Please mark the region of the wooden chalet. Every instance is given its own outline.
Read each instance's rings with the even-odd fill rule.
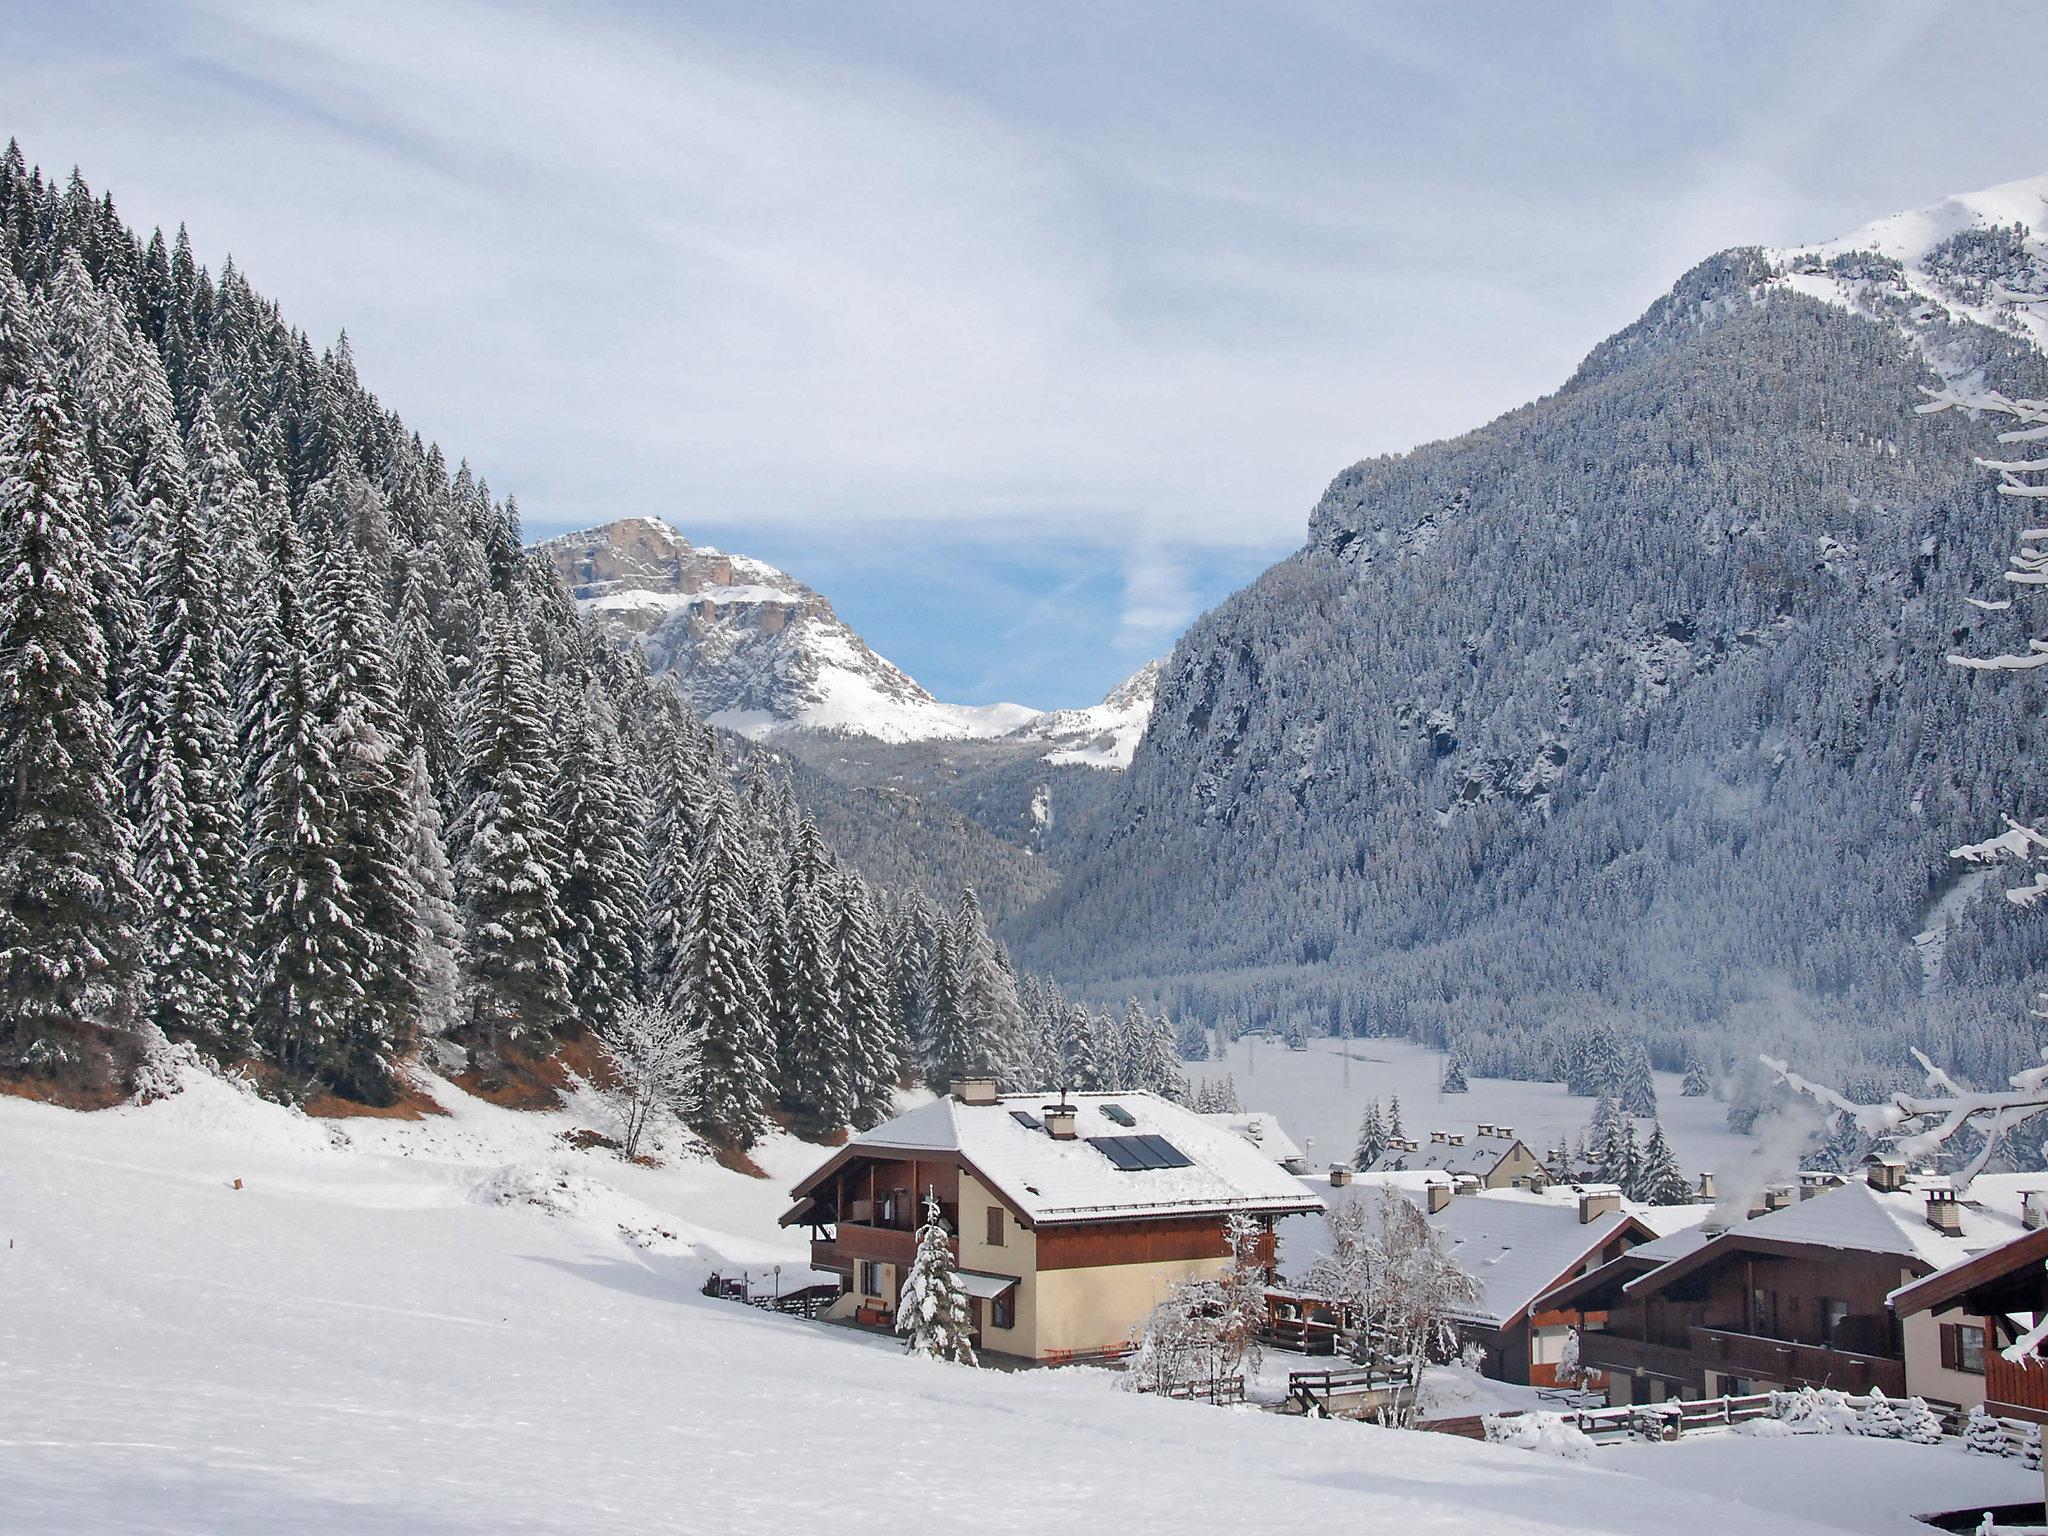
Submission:
[[[2036,1344],[2009,1360],[2005,1351],[2030,1336],[2035,1326],[2048,1317],[2048,1226],[2037,1225],[1997,1246],[1894,1291],[1889,1302],[1911,1339],[1932,1340],[1918,1361],[1909,1357],[1909,1375],[1917,1392],[1934,1371],[1955,1388],[1940,1395],[1970,1406],[1980,1401],[1991,1414],[2048,1425],[2048,1364]],[[2040,1205],[2030,1205],[2024,1220],[2040,1222]],[[1927,1319],[1930,1326],[1913,1327],[1917,1319]]]
[[[902,1281],[913,1259],[924,1201],[934,1198],[953,1240],[959,1279],[972,1300],[977,1350],[1021,1359],[1051,1361],[1118,1354],[1130,1346],[1151,1310],[1180,1279],[1219,1275],[1228,1267],[1227,1219],[1241,1213],[1266,1228],[1265,1259],[1273,1263],[1271,1224],[1281,1216],[1321,1211],[1324,1202],[1238,1133],[1150,1093],[997,1095],[991,1082],[978,1081],[858,1136],[795,1188],[796,1203],[780,1220],[812,1228],[812,1267],[837,1273],[845,1290],[829,1316],[880,1328],[893,1327]]]
[[[1908,1174],[1896,1158],[1872,1159],[1863,1178],[1815,1177],[1768,1192],[1760,1213],[1730,1225],[1713,1221],[1637,1247],[1600,1269],[1552,1290],[1539,1305],[1582,1320],[1581,1362],[1608,1373],[1610,1398],[1617,1403],[1658,1402],[1810,1386],[1863,1394],[1875,1387],[1894,1397],[1914,1394],[1970,1405],[1960,1372],[1940,1378],[1914,1366],[1939,1357],[1935,1330],[1926,1319],[1904,1323],[1888,1302],[1896,1291],[2000,1243],[2020,1228],[1999,1201],[1960,1200],[1948,1180]]]

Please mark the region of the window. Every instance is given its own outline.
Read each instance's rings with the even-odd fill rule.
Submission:
[[[991,1326],[996,1329],[1009,1330],[1016,1326],[1015,1309],[1016,1290],[1012,1287],[991,1300]]]
[[[1980,1325],[1962,1324],[1946,1324],[1940,1328],[1942,1366],[1947,1369],[1982,1375],[1984,1371],[1985,1331]]]
[[[987,1229],[986,1241],[988,1245],[994,1247],[1005,1246],[1005,1225],[1003,1208],[992,1205],[986,1211]]]
[[[859,1292],[866,1297],[882,1298],[884,1294],[882,1265],[877,1261],[863,1260],[859,1264]]]
[[[1777,1323],[1778,1313],[1776,1293],[1762,1288],[1755,1288],[1752,1297],[1752,1334],[1774,1338],[1779,1336]]]
[[[1840,1331],[1848,1316],[1848,1306],[1845,1300],[1823,1296],[1818,1299],[1821,1341],[1830,1348],[1840,1348],[1839,1337]]]

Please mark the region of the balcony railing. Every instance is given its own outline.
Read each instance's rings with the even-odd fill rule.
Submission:
[[[915,1233],[842,1222],[836,1226],[834,1239],[813,1241],[812,1262],[814,1267],[850,1273],[856,1261],[870,1260],[906,1266],[914,1260],[917,1242]]]
[[[1723,1329],[1695,1327],[1690,1330],[1693,1356],[1699,1365],[1723,1375],[1796,1385],[1834,1388],[1849,1392],[1866,1392],[1873,1386],[1896,1398],[1906,1394],[1905,1367],[1901,1360],[1761,1337]]]
[[[1586,1368],[1630,1374],[1640,1368],[1647,1373],[1678,1381],[1697,1380],[1701,1362],[1689,1348],[1638,1340],[1590,1329],[1581,1336],[1581,1362]]]
[[[2048,1414],[2048,1365],[2037,1361],[2018,1363],[2008,1361],[1995,1348],[1986,1348],[1984,1358],[1987,1402]]]

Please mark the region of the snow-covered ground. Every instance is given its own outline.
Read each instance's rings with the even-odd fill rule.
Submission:
[[[789,1182],[825,1151],[777,1139],[756,1154],[775,1177],[759,1182],[703,1162],[653,1170],[566,1148],[561,1130],[599,1123],[588,1101],[548,1116],[499,1111],[438,1085],[450,1116],[418,1122],[311,1122],[210,1080],[164,1103],[88,1116],[0,1098],[0,1529],[45,1533],[764,1531],[1267,1531],[1560,1533],[1909,1532],[1914,1509],[2027,1498],[2039,1480],[2011,1465],[1944,1451],[1831,1438],[1603,1452],[1585,1466],[1454,1439],[1126,1397],[1109,1371],[979,1372],[905,1358],[889,1341],[702,1298],[695,1289],[707,1266],[802,1264],[802,1238],[772,1226]]]

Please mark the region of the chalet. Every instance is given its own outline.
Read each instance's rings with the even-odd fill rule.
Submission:
[[[1427,1138],[1408,1138],[1390,1142],[1369,1171],[1377,1173],[1420,1171],[1438,1171],[1475,1180],[1480,1188],[1540,1187],[1548,1179],[1541,1160],[1517,1137],[1511,1126],[1483,1122],[1430,1131]]]
[[[1904,1286],[1996,1245],[2021,1229],[2017,1215],[2004,1210],[2005,1198],[1959,1200],[1949,1180],[1908,1173],[1896,1157],[1870,1159],[1865,1178],[1814,1177],[1767,1192],[1761,1213],[1731,1226],[1715,1220],[1632,1249],[1602,1268],[1552,1290],[1539,1304],[1547,1310],[1582,1317],[1581,1362],[1608,1372],[1614,1402],[1647,1402],[1807,1386],[1902,1396],[1911,1391],[1957,1400],[1911,1378],[1909,1360],[1940,1348],[1932,1321],[1924,1316],[1903,1326],[1887,1300]],[[1925,1330],[1925,1348],[1911,1336]]]
[[[1996,1415],[2048,1425],[2048,1361],[2043,1361],[2038,1341],[2020,1352],[2021,1359],[2006,1359],[2005,1349],[2032,1337],[2032,1328],[2048,1317],[2048,1236],[2042,1192],[2032,1192],[2023,1207],[2023,1231],[1995,1247],[1899,1288],[1888,1298],[1905,1337],[1908,1382],[1914,1392],[1973,1407],[1980,1403]]]
[[[1267,1229],[1266,1262],[1273,1263],[1272,1222],[1283,1216],[1321,1211],[1323,1202],[1239,1133],[1150,1093],[1106,1093],[999,1095],[990,1081],[958,1084],[955,1092],[857,1136],[794,1189],[796,1203],[780,1220],[812,1228],[812,1265],[841,1275],[844,1292],[829,1315],[874,1327],[891,1327],[926,1199],[935,1198],[954,1241],[959,1278],[972,1300],[977,1350],[1021,1359],[1049,1361],[1118,1354],[1128,1347],[1150,1311],[1178,1280],[1219,1275],[1228,1267],[1227,1219],[1242,1213]]]
[[[1602,1266],[1656,1234],[1636,1216],[1622,1209],[1621,1193],[1611,1186],[1583,1186],[1570,1199],[1536,1199],[1516,1191],[1456,1193],[1450,1181],[1431,1180],[1418,1187],[1392,1186],[1418,1205],[1449,1256],[1480,1284],[1478,1299],[1451,1309],[1461,1338],[1484,1347],[1483,1375],[1521,1385],[1554,1385],[1566,1338],[1576,1319],[1539,1305],[1539,1299],[1562,1282]],[[1375,1187],[1391,1183],[1382,1179],[1353,1187],[1352,1199],[1377,1198]]]

